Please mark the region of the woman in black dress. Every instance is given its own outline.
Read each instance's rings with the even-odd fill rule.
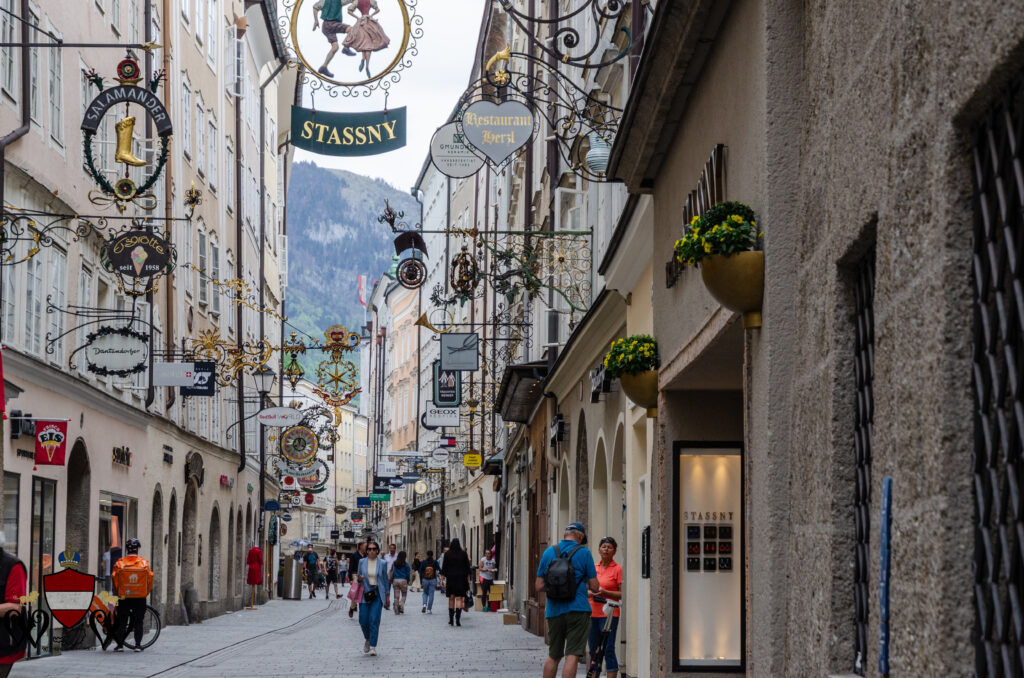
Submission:
[[[462,548],[458,539],[452,539],[448,552],[444,555],[444,561],[441,571],[442,578],[449,605],[449,625],[461,626],[461,616],[465,603],[465,598],[469,589],[471,573],[469,557]]]

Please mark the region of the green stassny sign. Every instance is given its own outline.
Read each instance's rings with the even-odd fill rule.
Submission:
[[[406,146],[406,108],[402,107],[390,110],[353,113],[343,113],[319,111],[292,106],[291,141],[294,146],[317,154],[337,156],[364,156],[381,154]]]

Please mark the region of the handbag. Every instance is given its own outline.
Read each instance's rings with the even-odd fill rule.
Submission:
[[[378,591],[376,587],[369,589],[365,590],[363,594],[363,602],[372,603],[378,599],[379,595]]]
[[[363,585],[358,582],[353,582],[350,587],[347,596],[351,601],[358,603],[362,597],[363,593]]]

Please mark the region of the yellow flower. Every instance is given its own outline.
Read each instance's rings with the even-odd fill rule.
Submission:
[[[743,218],[738,215],[733,215],[731,218],[734,222],[738,224],[742,224],[743,222]]]
[[[694,216],[691,220],[690,224],[692,225],[696,223],[699,219],[701,217],[697,216]]]
[[[704,250],[707,254],[711,252],[711,245],[709,242],[705,242],[704,245]]]

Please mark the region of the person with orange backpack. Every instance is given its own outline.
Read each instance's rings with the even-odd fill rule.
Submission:
[[[137,537],[126,540],[125,549],[127,555],[117,560],[112,570],[112,579],[115,593],[119,598],[115,615],[115,640],[117,644],[114,652],[123,652],[129,620],[133,627],[136,653],[142,651],[143,622],[146,609],[146,599],[152,589],[154,576],[148,561],[138,555],[141,544]]]

